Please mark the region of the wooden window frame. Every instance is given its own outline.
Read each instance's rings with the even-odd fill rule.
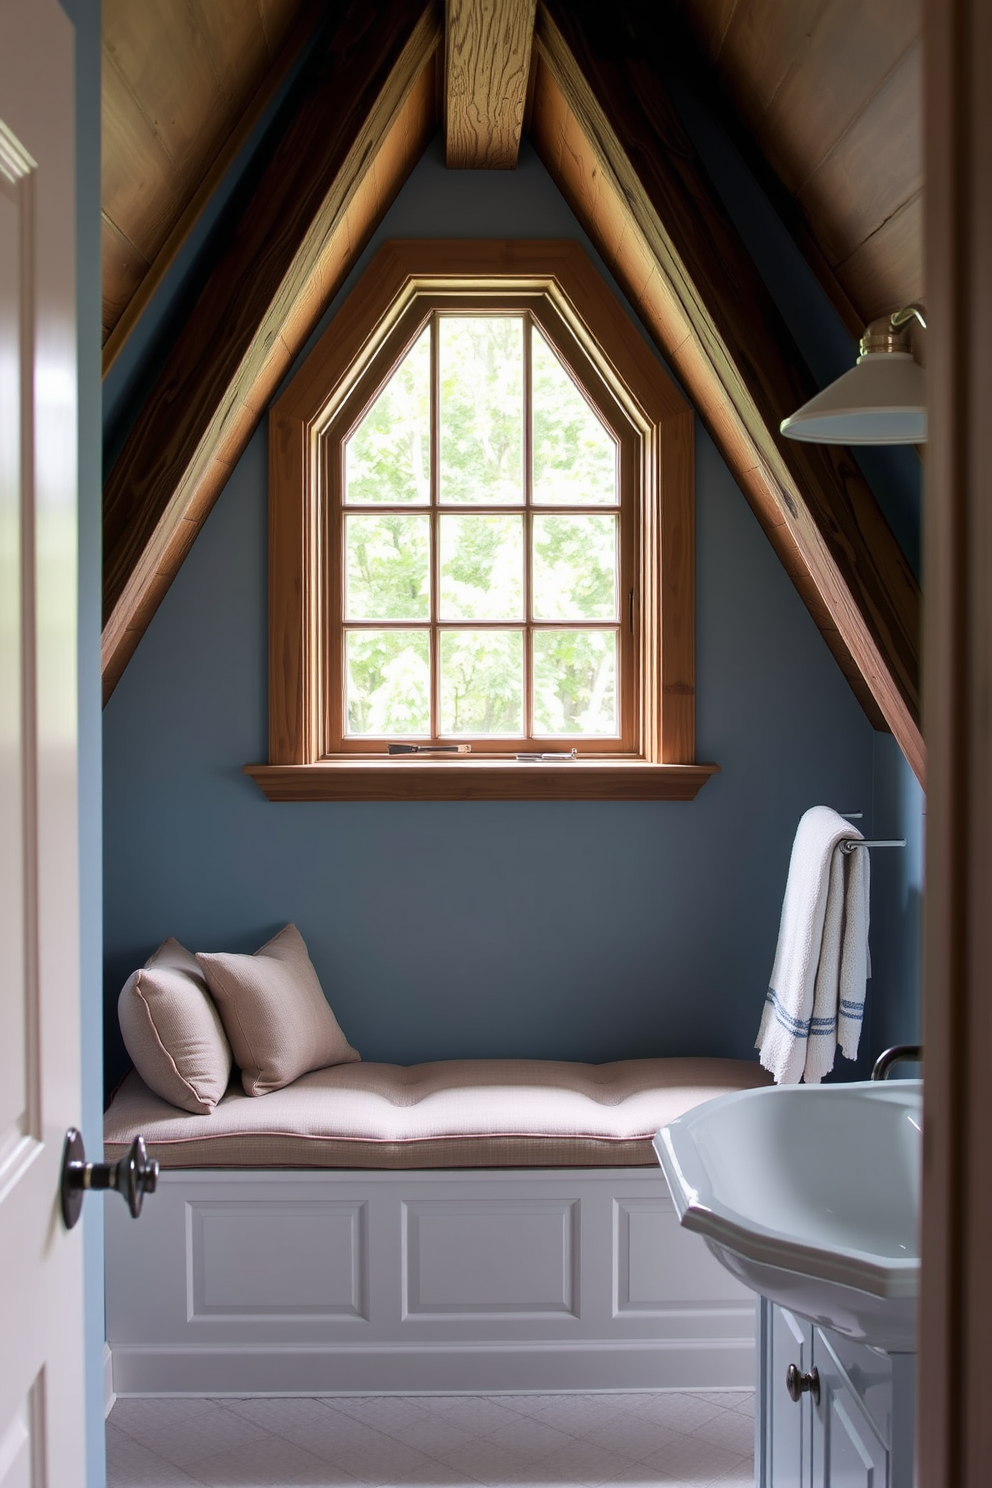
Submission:
[[[694,763],[694,480],[692,411],[578,244],[567,241],[410,240],[385,243],[271,411],[269,429],[269,763],[244,767],[271,800],[406,799],[692,799],[718,766]],[[343,742],[329,725],[327,639],[336,559],[328,554],[335,481],[328,454],[332,430],[339,447],[365,389],[382,387],[384,359],[394,364],[434,309],[517,307],[530,314],[601,410],[615,434],[621,416],[631,432],[622,445],[635,469],[633,665],[636,676],[621,744],[574,740],[580,757],[565,764],[518,763],[507,751],[530,746],[480,741],[478,754],[443,758],[387,758],[384,743]]]

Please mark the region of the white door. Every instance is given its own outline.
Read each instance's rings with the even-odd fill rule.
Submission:
[[[83,1334],[81,1228],[65,1233],[58,1210],[59,1171],[66,1128],[80,1120],[80,1080],[76,766],[76,375],[72,28],[56,0],[0,0],[0,1488],[82,1488],[84,1481]]]

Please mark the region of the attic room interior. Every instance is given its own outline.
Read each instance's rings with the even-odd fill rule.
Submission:
[[[13,1005],[5,1030],[26,1050],[0,1144],[0,1231],[10,1331],[0,1395],[0,1482],[56,1485],[626,1483],[978,1487],[992,1464],[978,1362],[986,1314],[986,981],[988,589],[984,412],[992,110],[981,85],[992,20],[977,0],[339,0],[42,0],[31,14],[0,0],[0,206],[9,203],[3,333],[21,422],[0,423],[22,535],[3,549],[17,659],[5,672],[20,764],[7,774]],[[780,425],[881,344],[926,372],[928,436],[847,443],[785,437]],[[74,265],[75,548],[45,537],[46,443],[69,409],[24,370],[44,358],[46,313],[66,327],[65,265]],[[72,673],[75,807],[64,792],[65,677]],[[56,823],[80,876],[54,872]]]

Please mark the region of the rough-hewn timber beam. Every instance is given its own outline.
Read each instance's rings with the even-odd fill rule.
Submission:
[[[914,576],[849,452],[839,447],[794,444],[779,437],[778,422],[816,391],[804,361],[695,154],[650,58],[608,54],[565,0],[542,0],[535,31],[538,60],[531,128],[538,151],[683,382],[874,724],[890,728],[921,783],[926,769],[919,719],[919,590]]]
[[[207,281],[104,487],[104,624],[102,658],[105,697],[109,696],[204,520],[265,411],[266,404],[436,128],[437,109],[434,55],[442,34],[438,8],[421,0],[393,0],[388,9],[350,0],[321,38],[293,93],[293,115],[230,235],[230,244]]]
[[[448,168],[507,169],[517,165],[530,67],[536,0],[446,0],[445,97],[446,161]]]

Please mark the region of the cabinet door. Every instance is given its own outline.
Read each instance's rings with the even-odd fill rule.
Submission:
[[[786,1387],[787,1368],[794,1363],[803,1374],[812,1368],[812,1327],[789,1312],[762,1299],[761,1306],[761,1366],[760,1397],[757,1403],[761,1433],[759,1479],[762,1488],[811,1488],[811,1447],[812,1405],[810,1396],[805,1394],[798,1404],[791,1400]]]
[[[813,1345],[813,1363],[819,1374],[820,1402],[814,1413],[813,1436],[813,1488],[889,1488],[889,1453],[823,1335],[815,1330]]]

